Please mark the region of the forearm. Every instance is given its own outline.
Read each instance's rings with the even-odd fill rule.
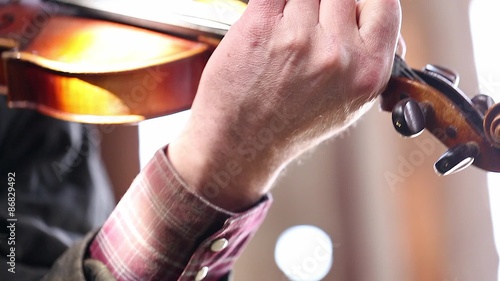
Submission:
[[[246,143],[242,140],[230,142],[230,137],[217,136],[217,140],[212,142],[206,139],[214,136],[207,132],[200,132],[200,135],[193,135],[189,132],[169,145],[168,156],[176,170],[189,187],[195,192],[217,206],[232,211],[242,211],[256,204],[268,191],[280,169],[280,164],[273,165],[268,162],[272,160],[261,157],[257,154],[262,147]]]
[[[90,257],[102,261],[119,280],[192,280],[204,267],[208,267],[210,280],[216,280],[228,273],[234,261],[241,251],[249,237],[254,233],[262,221],[270,203],[270,199],[265,196],[257,206],[241,213],[232,213],[212,204],[191,189],[186,185],[173,168],[164,151],[160,150],[139,175],[97,235],[90,247]],[[227,239],[228,243],[223,249],[214,251],[211,245],[220,239]]]

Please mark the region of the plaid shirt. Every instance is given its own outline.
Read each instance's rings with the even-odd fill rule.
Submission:
[[[175,280],[218,280],[227,275],[246,244],[262,222],[272,201],[269,195],[263,198],[261,202],[251,209],[241,213],[233,213],[222,209],[210,203],[190,190],[175,171],[162,149],[158,151],[150,162],[136,178],[129,189],[96,236],[90,247],[90,256],[103,262],[118,280],[162,280],[166,281]]]

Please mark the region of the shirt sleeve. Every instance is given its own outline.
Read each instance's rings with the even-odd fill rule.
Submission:
[[[267,195],[251,209],[240,213],[233,213],[215,206],[191,190],[174,170],[166,155],[165,150],[161,149],[135,179],[131,186],[96,236],[89,248],[90,257],[102,261],[118,280],[174,280],[183,281],[218,280],[229,272],[236,259],[262,222],[272,201],[271,195]]]

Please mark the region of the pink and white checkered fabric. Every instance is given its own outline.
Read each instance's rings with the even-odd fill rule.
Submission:
[[[232,213],[215,206],[190,190],[176,173],[162,148],[136,178],[129,189],[98,233],[90,246],[90,257],[102,261],[118,280],[128,281],[139,280],[161,280],[165,281],[182,280],[194,280],[201,270],[207,272],[204,281],[218,280],[229,273],[236,259],[262,222],[272,201],[271,197],[267,196],[258,204],[251,209],[241,213]],[[229,242],[223,250],[214,251],[210,245],[223,238]]]

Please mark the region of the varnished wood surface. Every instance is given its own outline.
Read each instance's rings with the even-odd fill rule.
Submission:
[[[382,95],[381,106],[383,110],[391,112],[395,105],[403,98],[411,98],[425,105],[430,109],[426,115],[426,129],[430,132],[447,147],[451,147],[468,142],[474,142],[480,147],[480,155],[475,158],[474,165],[487,171],[500,172],[500,149],[495,147],[487,139],[481,125],[477,130],[477,127],[470,123],[467,112],[463,112],[458,106],[454,104],[444,95],[432,87],[419,82],[404,78],[392,77],[386,89]]]
[[[1,84],[4,92],[8,92],[10,107],[33,108],[51,116],[71,121],[105,124],[110,123],[135,123],[145,119],[164,115],[186,109],[190,107],[196,92],[201,73],[211,52],[211,47],[204,43],[191,41],[161,33],[121,24],[100,20],[61,15],[53,8],[21,3],[3,5],[0,17],[11,17],[14,21],[0,30],[3,63]]]

